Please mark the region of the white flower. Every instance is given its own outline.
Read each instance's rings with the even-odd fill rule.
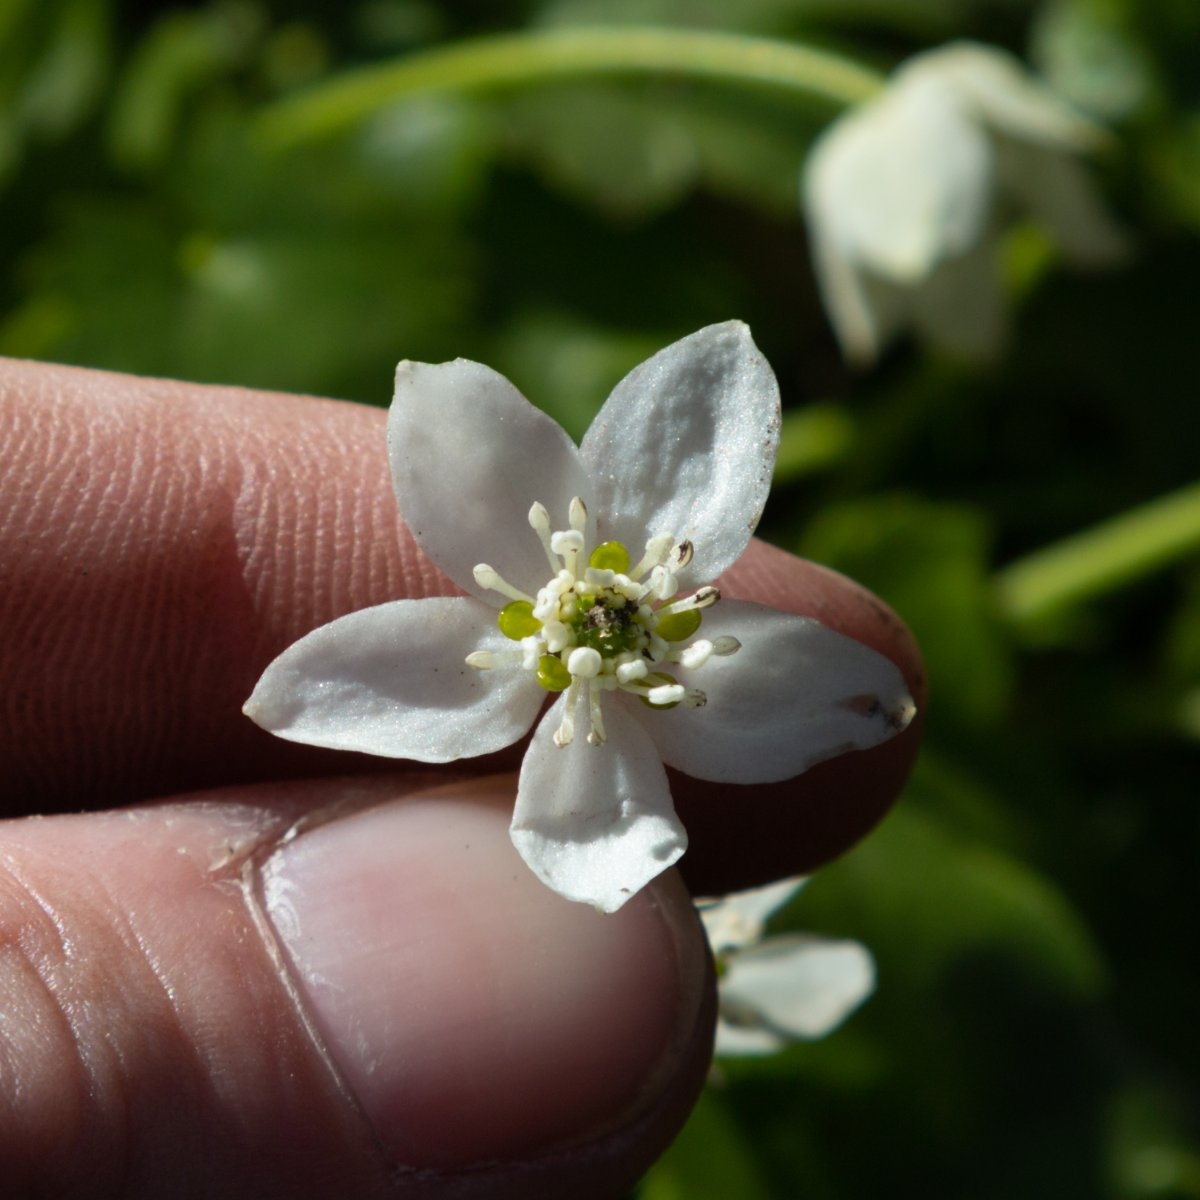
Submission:
[[[663,763],[700,778],[741,783],[782,781],[835,754],[880,743],[908,725],[914,710],[901,676],[891,661],[814,621],[743,601],[723,601],[708,583],[734,562],[747,545],[766,499],[776,448],[780,404],[775,379],[742,323],[711,326],[667,348],[631,372],[612,393],[579,447],[499,374],[477,363],[399,364],[388,432],[390,461],[401,514],[427,554],[468,596],[396,601],[351,614],[311,632],[270,664],[244,709],[262,727],[294,741],[428,762],[444,762],[499,750],[524,736],[551,695],[557,697],[534,734],[521,770],[510,836],[537,876],[561,894],[612,912],[684,852],[687,837],[674,812]]]
[[[793,1041],[818,1039],[833,1030],[872,993],[875,981],[875,966],[869,951],[857,942],[797,934],[780,934],[763,939],[765,924],[770,915],[788,903],[807,880],[798,877],[697,905],[718,967],[718,1017],[715,1053],[720,1056],[763,1055],[777,1051]]]
[[[1066,257],[1085,267],[1117,261],[1126,243],[1098,200],[1078,155],[1103,143],[1103,134],[1025,72],[1017,60],[996,48],[961,42],[918,55],[899,69],[881,95],[833,123],[814,144],[805,166],[803,190],[817,274],[824,301],[846,356],[869,363],[896,332],[909,325],[935,346],[963,357],[984,358],[998,350],[1005,331],[1004,292],[999,274],[998,237],[1012,212],[1024,212],[1045,227]]]

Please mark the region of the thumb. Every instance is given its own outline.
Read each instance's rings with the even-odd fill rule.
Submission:
[[[437,1197],[619,1197],[677,1131],[703,1080],[711,1038],[713,996],[703,939],[680,881],[671,872],[611,917],[560,899],[523,868],[507,836],[512,784],[495,778],[422,790],[408,777],[280,785],[201,795],[135,810],[6,822],[0,829],[0,1163],[8,1196]]]

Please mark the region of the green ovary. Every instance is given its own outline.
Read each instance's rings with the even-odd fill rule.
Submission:
[[[636,619],[636,609],[627,603],[611,604],[602,599],[596,599],[589,607],[582,608],[571,617],[569,624],[575,636],[575,645],[593,648],[604,658],[610,659],[631,651],[638,651],[644,646],[646,639],[645,629]]]
[[[497,614],[497,623],[502,633],[511,640],[518,641],[535,634],[542,628],[542,622],[533,615],[532,606],[528,601],[518,600],[505,605]]]

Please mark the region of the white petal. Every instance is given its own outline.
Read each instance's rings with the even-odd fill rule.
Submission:
[[[779,394],[774,375],[741,321],[710,326],[672,344],[633,370],[612,392],[583,440],[580,450],[594,481],[598,503],[599,538],[622,541],[637,561],[649,536],[664,535],[694,543],[693,563],[679,572],[681,580],[709,581],[734,561],[745,548],[761,514],[770,484],[778,440]]]
[[[871,955],[859,942],[831,940],[799,935],[781,935],[741,952],[730,955],[720,985],[720,1003],[723,1015],[741,1025],[753,1024],[753,1016],[766,1028],[791,1037],[812,1039],[825,1035],[838,1025],[874,990],[875,970]]]
[[[712,902],[697,900],[697,907],[711,947],[718,954],[748,946],[761,940],[767,919],[778,909],[787,904],[806,883],[806,877],[794,877],[761,887],[732,894],[720,900]]]
[[[525,671],[500,669],[478,670],[465,665],[465,655],[476,649],[506,650],[514,645],[497,630],[493,611],[474,600],[461,597],[398,601],[358,611],[320,627],[295,643],[269,665],[243,709],[259,725],[282,738],[306,744],[426,762],[445,762],[492,752],[515,742],[530,727],[545,696]]]
[[[991,144],[981,124],[965,112],[956,89],[935,78],[918,77],[904,86],[895,85],[874,101],[834,122],[812,147],[806,164],[804,186],[806,206],[815,244],[828,243],[861,269],[897,283],[917,284],[939,261],[965,252],[980,238],[990,218],[994,181]]]
[[[1036,146],[1001,143],[1000,160],[1007,189],[1050,234],[1066,258],[1079,266],[1104,266],[1118,263],[1129,256],[1128,239],[1105,209],[1097,189],[1083,164],[1066,153]]]
[[[1047,86],[1034,78],[1015,57],[993,46],[961,41],[913,57],[895,76],[896,87],[916,78],[934,78],[955,88],[981,120],[997,132],[1022,140],[1070,150],[1085,150],[1103,143],[1104,133],[1090,121],[1078,114]]]
[[[642,887],[678,859],[686,847],[686,835],[674,812],[666,776],[652,743],[631,716],[616,705],[606,704],[604,714],[608,740],[597,747],[586,742],[586,697],[578,709],[575,738],[566,747],[557,747],[551,738],[562,718],[566,697],[561,697],[539,724],[522,767],[510,837],[524,860],[547,885],[568,899],[586,902],[605,912],[615,911]]]
[[[809,203],[807,210],[813,264],[822,301],[845,357],[854,364],[870,365],[905,321],[908,305],[908,289],[873,276],[855,261],[853,248],[840,244],[835,231],[825,229],[825,211]]]
[[[558,424],[530,404],[508,380],[486,366],[462,359],[437,365],[403,361],[397,368],[395,397],[389,414],[388,443],[393,480],[402,516],[428,556],[460,587],[500,607],[506,600],[477,586],[472,573],[478,563],[488,563],[514,586],[532,595],[550,574],[541,543],[527,521],[534,500],[547,506],[553,529],[567,529],[569,501],[578,495],[591,507],[587,475],[575,446]]]
[[[714,1055],[718,1057],[737,1057],[762,1056],[775,1053],[787,1046],[788,1039],[761,1025],[740,1025],[725,1019],[719,1012],[715,1034]]]
[[[668,764],[696,778],[738,783],[763,783],[792,778],[821,760],[886,741],[907,726],[915,711],[901,673],[891,661],[862,644],[833,631],[813,619],[794,616],[748,602],[724,600],[705,613],[702,628],[705,636],[734,635],[743,647],[730,657],[713,658],[695,672],[680,671],[680,681],[703,689],[709,700],[702,708],[679,707],[662,713],[647,713],[644,724]]]
[[[1001,351],[1007,332],[1007,307],[996,240],[989,236],[967,255],[940,264],[911,296],[911,321],[916,330],[930,345],[959,359],[979,363],[991,361]]]

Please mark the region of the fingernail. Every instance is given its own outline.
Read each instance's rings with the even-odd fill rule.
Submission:
[[[518,857],[508,837],[512,796],[492,795],[416,795],[319,826],[285,844],[263,866],[263,900],[313,1027],[393,1162],[411,1167],[451,1169],[489,1161],[519,1159],[596,1135],[631,1118],[654,1100],[695,1029],[705,984],[705,951],[685,892],[672,873],[609,916],[561,898],[541,884]]]

